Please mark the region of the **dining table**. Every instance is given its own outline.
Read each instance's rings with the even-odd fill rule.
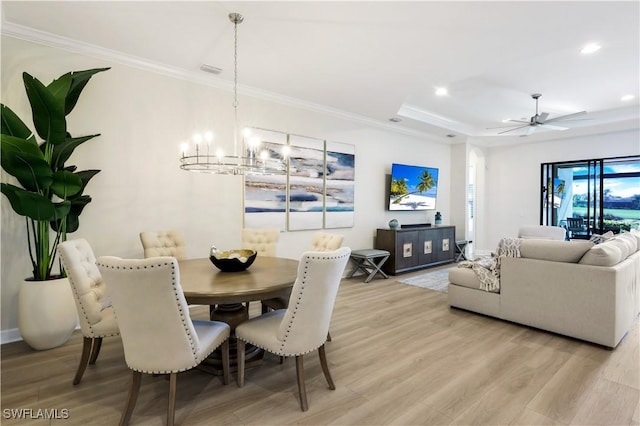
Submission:
[[[236,359],[234,330],[237,325],[249,319],[249,311],[248,306],[250,302],[287,295],[296,280],[299,261],[292,259],[258,255],[253,263],[246,270],[234,272],[225,272],[220,270],[207,258],[179,260],[180,281],[186,301],[190,304],[199,305],[210,305],[210,319],[227,323],[231,326],[230,349],[230,361],[232,372],[236,367]],[[200,369],[216,375],[222,374],[221,352],[216,351],[200,365]],[[248,368],[261,363],[264,352],[251,345],[246,345],[245,363]]]

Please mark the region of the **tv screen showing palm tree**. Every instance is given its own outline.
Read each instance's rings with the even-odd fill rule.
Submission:
[[[392,163],[389,204],[389,210],[431,210],[436,209],[437,186],[438,180],[438,169],[436,168],[415,166]]]

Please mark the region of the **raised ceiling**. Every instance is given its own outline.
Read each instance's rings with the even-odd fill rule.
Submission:
[[[524,131],[510,133],[506,138],[487,128],[504,126],[503,119],[527,120],[536,112],[531,93],[541,93],[540,110],[555,116],[586,110],[585,120],[572,123],[566,134],[638,127],[640,59],[640,1],[504,2],[416,2],[312,2],[116,1],[112,2],[2,1],[3,34],[89,51],[182,74],[228,87],[233,77],[233,26],[226,17],[229,12],[240,12],[246,19],[239,27],[239,79],[242,91],[350,116],[411,133],[432,135],[446,140],[446,135],[478,137],[489,143],[505,143]],[[580,55],[582,46],[595,41],[603,47],[593,55]],[[219,75],[206,74],[198,69],[204,63],[223,69]],[[541,130],[530,137],[541,139],[558,132]],[[439,98],[434,92],[437,87],[447,87],[448,94]],[[622,95],[633,94],[635,98],[623,103]],[[390,123],[389,118],[401,118],[399,123]]]

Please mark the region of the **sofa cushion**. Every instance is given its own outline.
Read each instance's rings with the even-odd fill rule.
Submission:
[[[474,271],[470,268],[462,267],[458,267],[449,269],[449,282],[457,285],[473,289],[480,289],[481,284],[477,276]]]
[[[618,245],[613,244],[609,241],[599,244],[588,250],[579,262],[581,264],[600,266],[612,266],[618,264],[624,259],[623,254]]]
[[[640,251],[640,230],[636,229],[633,229],[628,233],[627,234],[635,238],[638,246],[636,251]]]
[[[607,243],[612,244],[619,248],[622,254],[622,260],[626,259],[631,253],[631,244],[626,239],[617,237],[611,239],[607,241]]]
[[[565,241],[551,240],[529,239],[522,239],[520,249],[521,257],[526,258],[552,261],[570,263],[578,263],[586,252],[592,248],[594,244],[588,241]]]
[[[560,240],[565,240],[566,232],[564,228],[557,226],[550,226],[538,225],[536,226],[525,226],[520,228],[518,234],[518,238],[527,239],[537,239]]]
[[[630,255],[634,253],[638,250],[638,241],[635,236],[629,233],[622,233],[616,236],[613,238],[622,241],[628,246],[629,250],[629,255]]]

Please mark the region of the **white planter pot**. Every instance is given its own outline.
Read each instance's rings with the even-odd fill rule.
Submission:
[[[64,344],[70,337],[77,325],[78,321],[74,298],[67,278],[45,281],[23,281],[19,291],[18,322],[19,332],[26,343],[34,349],[41,350],[53,348]]]

